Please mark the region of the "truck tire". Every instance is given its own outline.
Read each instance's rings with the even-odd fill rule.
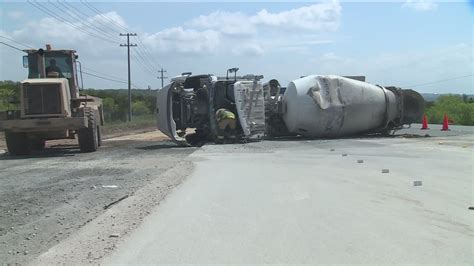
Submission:
[[[27,138],[27,134],[26,133],[16,132],[10,132],[6,131],[5,133],[5,137],[8,151],[10,155],[18,156],[19,155],[26,155],[30,154],[31,150],[30,143]]]
[[[41,139],[33,139],[31,140],[30,141],[30,146],[32,150],[42,150],[46,147],[45,146],[46,141]]]
[[[78,135],[78,141],[80,148],[81,152],[93,152],[97,150],[98,146],[98,127],[97,127],[95,114],[93,110],[87,109],[85,111],[85,115],[87,116],[88,122],[88,127],[86,128],[82,128],[77,131]]]

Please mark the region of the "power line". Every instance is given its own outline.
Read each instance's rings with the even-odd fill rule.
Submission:
[[[19,51],[24,52],[23,50],[19,48],[14,46],[0,41],[0,44],[2,44],[11,48]]]
[[[82,73],[87,75],[102,79],[114,82],[126,84],[128,83],[125,81],[118,80],[105,77],[104,77],[94,74],[84,71],[82,71]]]
[[[89,73],[91,72],[81,71],[81,72],[86,75],[95,77],[101,79],[110,81],[124,84],[128,84],[128,82],[123,80],[120,80],[119,78],[111,76],[112,75],[105,74],[91,68],[83,66],[84,69],[88,69],[91,71],[95,72],[97,74]],[[11,48],[17,50],[21,52],[25,52],[23,50],[17,47],[4,42],[1,42],[0,40],[0,44],[2,44]],[[137,87],[134,83],[133,85],[134,87],[140,89],[138,85]],[[15,40],[11,39],[9,40],[13,41]],[[110,76],[108,77],[103,77],[105,76]],[[2,36],[0,36],[0,37],[4,37]],[[8,39],[10,38],[5,38]],[[97,75],[100,74],[102,75]]]
[[[24,46],[28,48],[35,49],[32,46],[28,45],[25,44],[20,42],[8,37],[4,36],[0,36],[0,38],[3,38],[17,44]]]
[[[117,80],[119,80],[126,83],[127,81],[115,76],[101,72],[96,70],[89,67],[87,67],[83,66],[84,69],[92,71],[97,74],[100,74],[102,76]]]
[[[126,81],[116,79],[112,78],[105,77],[95,74],[84,71],[82,71],[83,74],[91,76],[97,78],[114,82],[118,83],[127,84],[129,83]],[[140,86],[135,85],[137,84],[132,84],[135,88],[140,89],[141,89]],[[84,66],[83,68],[85,68]]]
[[[119,33],[122,30],[129,32],[129,29],[115,22],[114,20],[107,16],[102,13],[104,12],[102,12],[96,8],[91,4],[84,0],[81,0],[81,4],[82,3],[88,8],[104,18],[110,21],[113,25],[117,26],[118,30],[119,29],[121,30],[117,32]]]
[[[142,41],[139,36],[136,36],[136,39],[139,45],[137,51],[137,53],[141,53],[140,57],[141,56],[145,65],[150,68],[154,75],[157,70],[162,67],[160,64],[155,65],[155,62],[151,61],[151,54],[149,50],[145,44]],[[113,20],[91,4],[85,0],[81,0],[81,4],[82,3],[88,8],[109,21],[110,23],[116,27],[121,30],[125,30],[126,32],[130,32],[130,29]]]
[[[109,38],[114,40],[115,41],[119,42],[120,40],[115,36],[105,30],[94,24],[94,23],[99,24],[100,21],[96,20],[92,22],[88,21],[92,18],[87,14],[83,13],[81,10],[76,8],[71,4],[65,1],[61,2],[58,0],[58,4],[62,5],[64,7],[57,6],[52,3],[49,4],[51,4],[57,8],[69,13],[81,21],[82,24],[86,23],[90,29],[94,29],[99,34],[103,34],[107,36]]]
[[[32,0],[27,0],[28,4],[29,3],[36,8],[45,13],[51,16],[55,19],[72,27],[90,36],[92,36],[108,42],[115,43],[117,42],[112,40],[111,40],[101,35],[91,32],[80,27],[76,25],[68,20],[57,14],[46,7],[37,2],[31,1]]]
[[[136,56],[134,53],[133,57],[142,64],[138,64],[138,66],[142,68],[142,69],[146,71],[153,77],[155,77],[156,73],[148,64],[146,64],[145,60],[142,54],[137,50],[136,51]]]
[[[139,36],[135,36],[136,40],[138,44],[137,49],[135,49],[135,53],[132,54],[133,58],[138,62],[138,67],[142,69],[146,75],[146,73],[150,73],[150,77],[155,77],[157,71],[160,68],[156,66],[151,59],[152,55],[151,57],[149,50],[145,44],[141,40]],[[110,27],[106,27],[115,32],[121,33],[122,30],[125,30],[127,33],[132,31],[118,21],[115,20],[106,15],[101,11],[85,0],[81,0],[81,3],[90,10],[103,18],[110,23]]]
[[[145,51],[145,54],[151,55],[151,52],[149,51],[147,47],[142,41],[138,35],[137,38],[136,36],[138,42]],[[149,62],[153,67],[155,69],[163,68],[160,64],[155,62],[151,61],[150,57],[148,57],[146,58],[150,61]],[[157,65],[154,64],[156,63]]]
[[[441,80],[434,81],[430,82],[416,84],[405,86],[400,86],[403,87],[416,87],[426,85],[438,83],[447,81],[459,79],[469,77],[474,76],[474,74],[470,74],[470,75],[459,76],[457,77],[449,78]]]

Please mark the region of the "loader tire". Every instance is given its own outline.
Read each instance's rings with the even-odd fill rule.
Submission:
[[[10,132],[6,131],[5,133],[5,137],[8,151],[10,155],[18,156],[21,155],[26,155],[30,154],[31,150],[30,142],[28,141],[26,133],[18,132]]]
[[[97,150],[98,146],[98,129],[96,121],[95,114],[93,110],[87,109],[84,111],[88,121],[88,127],[86,128],[82,128],[77,131],[78,137],[78,141],[80,148],[81,152],[93,152]]]
[[[100,147],[102,144],[102,137],[101,137],[102,135],[101,130],[99,125],[97,125],[97,136],[98,146]]]

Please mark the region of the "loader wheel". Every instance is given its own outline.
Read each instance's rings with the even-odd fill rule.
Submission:
[[[16,156],[21,155],[26,155],[30,154],[31,150],[30,144],[27,138],[27,134],[26,133],[8,132],[9,131],[5,132],[5,136],[8,152],[12,155]]]
[[[30,146],[32,150],[42,150],[46,147],[45,146],[46,141],[41,139],[33,139],[31,140],[30,141]]]
[[[91,110],[87,110],[86,109],[85,114],[87,116],[88,122],[88,127],[86,128],[82,128],[77,131],[78,136],[78,140],[81,152],[93,152],[97,150],[98,146],[98,128],[96,124],[95,113]]]
[[[97,125],[97,136],[98,146],[100,147],[102,145],[101,130],[99,125]]]

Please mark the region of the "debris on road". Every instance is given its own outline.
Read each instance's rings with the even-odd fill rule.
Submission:
[[[382,173],[389,173],[389,169],[382,169]]]
[[[346,157],[348,155],[344,153],[344,154],[341,155],[344,157]]]
[[[120,235],[116,233],[112,233],[114,234],[110,234],[109,237],[113,238],[117,238],[121,236]]]
[[[113,205],[116,204],[121,201],[127,198],[128,198],[129,195],[126,195],[122,197],[117,200],[114,201],[110,203],[105,206],[104,205],[104,209],[107,209]]]
[[[103,185],[100,187],[105,188],[118,188],[118,186],[116,185]]]
[[[422,186],[422,181],[414,181],[414,186]]]
[[[357,160],[357,163],[363,163],[365,161],[363,160]]]

